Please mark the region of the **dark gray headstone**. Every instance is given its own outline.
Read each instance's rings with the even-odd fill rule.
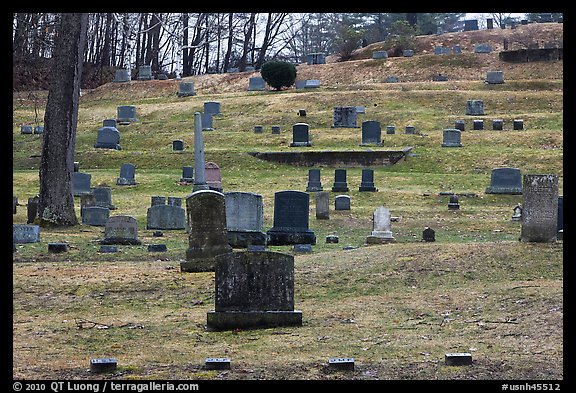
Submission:
[[[523,194],[521,228],[521,241],[528,242],[553,242],[557,240],[558,228],[558,176],[550,174],[531,174],[523,176]]]
[[[81,217],[83,225],[98,226],[105,226],[109,218],[110,213],[110,209],[106,207],[98,206],[87,206],[82,208],[82,213]]]
[[[313,231],[309,229],[309,195],[305,192],[288,190],[276,192],[274,199],[274,214],[273,227],[267,231],[268,245],[312,244],[316,244],[316,237]]]
[[[413,57],[414,55],[414,50],[410,49],[406,49],[404,50],[403,51],[403,57]]]
[[[182,198],[180,197],[169,196],[167,199],[167,205],[173,206],[182,207]]]
[[[457,195],[454,194],[450,196],[448,204],[448,210],[458,210],[460,209],[459,200]]]
[[[474,120],[473,121],[473,130],[483,130],[484,128],[484,120],[480,119],[476,119]]]
[[[445,365],[450,366],[457,366],[472,365],[472,355],[469,353],[449,353],[445,354]]]
[[[136,184],[135,177],[135,167],[133,164],[129,163],[124,163],[123,165],[122,163],[120,170],[120,174],[117,180],[116,184],[119,185],[134,185]]]
[[[522,207],[520,203],[513,208],[513,214],[511,220],[512,221],[520,222],[521,221],[522,211]]]
[[[321,191],[316,193],[315,199],[316,205],[316,219],[329,219],[329,192],[325,191]]]
[[[310,80],[306,80],[304,86],[304,88],[319,88],[320,86],[320,80],[312,79]]]
[[[521,119],[514,119],[513,122],[513,130],[523,130],[524,128],[523,120]]]
[[[386,59],[388,58],[388,54],[386,50],[378,50],[372,52],[372,59]]]
[[[339,243],[339,237],[335,235],[327,235],[325,239],[326,243],[329,244],[335,244]]]
[[[354,371],[354,368],[355,362],[354,358],[344,358],[340,357],[338,358],[330,358],[328,362],[328,366],[330,369],[342,371]]]
[[[466,115],[484,115],[484,105],[483,100],[468,100],[467,102],[466,111]]]
[[[203,114],[220,115],[221,113],[221,106],[220,102],[210,101],[208,102],[204,102],[203,107],[204,111]]]
[[[335,175],[334,182],[332,188],[332,192],[348,192],[349,188],[347,184],[347,170],[345,169],[336,169],[335,171]]]
[[[166,203],[166,197],[164,196],[151,196],[151,208],[152,206],[161,205],[165,205]]]
[[[388,125],[386,128],[386,133],[389,134],[395,134],[395,126],[393,125]]]
[[[34,127],[34,134],[42,134],[44,131],[44,126],[38,125]]]
[[[193,96],[195,95],[194,86],[193,82],[181,82],[179,85],[179,90],[177,94],[178,97],[182,97]]]
[[[487,29],[493,29],[493,20],[492,18],[488,18],[486,19]]]
[[[108,127],[117,128],[117,123],[116,119],[104,119],[103,122],[103,127]]]
[[[309,169],[308,174],[308,181],[306,191],[309,192],[323,191],[323,187],[321,181],[320,169]]]
[[[440,74],[436,75],[434,75],[432,79],[434,81],[448,81],[448,77],[444,75]]]
[[[487,71],[486,76],[485,83],[488,84],[500,84],[504,83],[504,80],[503,71]]]
[[[117,246],[109,245],[101,245],[98,252],[103,253],[113,253],[118,252],[118,248]]]
[[[492,122],[492,129],[495,130],[503,130],[503,120],[501,119],[493,119]]]
[[[475,44],[474,51],[474,53],[491,53],[492,49],[492,47],[487,43],[482,43],[478,44]]]
[[[36,219],[38,216],[38,211],[39,197],[37,194],[36,196],[28,198],[27,209],[27,224],[33,224]]]
[[[167,246],[164,244],[149,244],[147,247],[148,252],[166,252],[167,250]]]
[[[223,254],[216,257],[215,268],[215,309],[207,313],[207,328],[211,330],[225,330],[282,326],[302,326],[302,312],[294,309],[294,256],[277,252],[265,251],[247,251]]]
[[[454,129],[460,130],[461,131],[465,131],[465,121],[463,120],[456,120],[455,123]]]
[[[180,263],[181,271],[186,272],[195,272],[214,271],[215,259],[217,255],[224,254],[232,251],[232,247],[228,243],[225,198],[224,194],[213,190],[198,190],[189,195],[186,199],[186,205],[187,219],[189,231],[188,238],[188,247],[186,251],[186,260]]]
[[[55,253],[59,253],[66,252],[69,250],[69,246],[67,243],[59,242],[52,242],[48,243],[48,252]]]
[[[362,192],[374,192],[379,191],[375,188],[374,183],[374,170],[372,169],[362,169],[361,176],[361,183],[359,187],[359,191]]]
[[[522,177],[520,169],[516,168],[494,168],[491,173],[490,185],[486,188],[485,193],[490,194],[505,194],[518,195],[522,194]]]
[[[443,132],[443,140],[442,147],[462,147],[461,140],[461,131],[457,129],[445,129]]]
[[[214,129],[213,126],[213,114],[204,112],[205,113],[201,113],[201,123],[202,131],[211,131]]]
[[[21,134],[34,134],[34,131],[32,126],[30,125],[21,125]]]
[[[335,198],[335,209],[336,211],[345,210],[350,210],[351,202],[350,204],[351,199],[350,196],[346,195],[337,195]]]
[[[263,133],[263,126],[261,125],[257,125],[255,126],[254,127],[254,133],[261,134]]]
[[[118,130],[114,127],[101,127],[98,131],[96,143],[94,144],[94,148],[103,148],[110,149],[121,150],[120,143],[119,145],[120,139],[120,134]]]
[[[186,229],[186,213],[184,208],[175,205],[157,204],[147,209],[147,224],[146,229],[154,229],[169,230]]]
[[[423,231],[422,236],[422,240],[426,242],[434,242],[435,240],[435,231],[432,229],[428,227],[426,227]]]
[[[151,66],[149,65],[140,65],[139,68],[138,76],[138,80],[151,80],[153,79]]]
[[[478,20],[476,19],[471,19],[469,20],[464,20],[464,31],[467,31],[478,30]]]
[[[384,82],[387,83],[397,83],[399,82],[399,78],[397,76],[391,75],[393,76],[388,76],[386,77]]]
[[[130,70],[128,69],[117,69],[115,72],[115,77],[113,81],[114,82],[118,83],[129,82],[131,79]]]
[[[266,235],[263,231],[263,200],[262,195],[248,192],[225,192],[226,217],[228,236],[228,243],[234,248],[246,248],[251,245],[266,245]]]
[[[381,146],[382,144],[381,133],[381,129],[380,122],[372,120],[362,122],[361,146],[370,145]]]
[[[270,133],[275,134],[280,134],[280,126],[275,125],[271,127],[272,132]]]
[[[230,359],[228,358],[206,358],[205,361],[205,368],[208,370],[227,370],[231,369]]]
[[[259,76],[254,76],[256,77],[251,77],[249,78],[249,82],[248,91],[261,91],[265,90],[266,86],[266,82],[263,78]]]
[[[179,139],[172,141],[172,147],[173,151],[183,151],[184,149],[184,141],[180,139]]]
[[[92,193],[95,199],[95,205],[108,208],[112,210],[116,209],[112,202],[112,188],[105,186],[100,186],[92,188]]]
[[[13,224],[13,243],[16,244],[34,243],[40,241],[40,227],[37,225],[33,225]]]
[[[116,119],[118,124],[122,125],[126,125],[138,121],[138,119],[136,115],[136,107],[134,106],[121,106],[117,107],[117,117]]]
[[[405,126],[405,134],[414,134],[416,133],[416,129],[415,126],[410,125],[406,125],[408,126]]]
[[[92,372],[99,373],[115,371],[117,367],[117,360],[114,358],[96,358],[90,360],[90,371]]]
[[[138,238],[138,226],[137,221],[134,217],[125,215],[116,215],[108,218],[105,226],[104,239],[99,242],[101,244],[120,244],[139,245],[142,243]]]
[[[296,80],[295,83],[295,88],[298,89],[304,89],[306,84],[306,80]]]
[[[72,188],[74,196],[80,196],[84,194],[92,194],[91,183],[91,174],[78,172],[72,172]]]
[[[194,183],[194,178],[193,180],[194,172],[194,167],[192,166],[183,166],[182,169],[182,176],[180,180],[180,182],[190,184]]]
[[[333,118],[333,123],[332,128],[357,128],[357,112],[356,107],[352,106],[347,106],[345,107],[334,107]]]
[[[309,53],[306,55],[307,63],[308,65],[323,64],[327,63],[326,62],[325,53]]]
[[[306,147],[313,146],[309,138],[309,125],[305,123],[297,123],[292,126],[293,136],[293,140],[290,146],[293,147]]]

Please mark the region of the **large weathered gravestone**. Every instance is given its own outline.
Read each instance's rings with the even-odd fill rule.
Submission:
[[[374,183],[374,171],[375,170],[367,168],[369,169],[362,169],[361,178],[361,183],[359,187],[359,191],[362,192],[374,192],[378,191],[375,186]]]
[[[347,173],[346,169],[336,169],[335,171],[335,175],[334,182],[332,188],[332,192],[348,192],[349,188],[347,184],[347,178],[346,180]]]
[[[483,100],[467,100],[466,109],[466,115],[484,115],[484,105]]]
[[[337,195],[335,198],[335,209],[336,211],[345,210],[350,210],[351,202],[350,204],[351,200],[350,196],[346,195]]]
[[[288,190],[276,192],[274,200],[274,214],[273,227],[267,231],[267,244],[272,245],[311,244],[316,244],[316,237],[314,232],[309,229],[309,194],[299,191]]]
[[[464,31],[467,31],[478,30],[478,20],[476,19],[470,19],[468,20],[464,20]]]
[[[104,238],[98,242],[105,245],[114,244],[141,245],[141,242],[138,238],[138,226],[137,221],[134,217],[125,215],[116,215],[108,218],[105,227]]]
[[[391,230],[391,218],[389,210],[383,206],[380,206],[374,211],[373,216],[373,227],[371,235],[367,236],[366,241],[367,244],[382,244],[395,242],[395,239]]]
[[[490,194],[505,194],[518,195],[522,194],[522,178],[520,169],[516,168],[496,168],[492,170],[491,175],[490,185],[486,188],[485,193]]]
[[[96,143],[94,144],[94,148],[103,148],[110,149],[121,150],[120,144],[120,133],[117,128],[108,126],[102,126],[98,131]]]
[[[306,191],[308,192],[312,192],[323,191],[323,187],[321,183],[320,169],[309,169],[308,176],[308,181]]]
[[[110,213],[110,209],[106,207],[98,206],[86,206],[81,208],[81,220],[83,225],[98,226],[105,226],[109,218]]]
[[[357,128],[357,110],[355,106],[346,106],[342,107],[334,107],[333,118],[333,123],[332,128]]]
[[[138,76],[138,80],[151,80],[153,79],[152,74],[152,70],[150,65],[140,65],[139,68]]]
[[[323,64],[327,63],[326,62],[325,53],[309,53],[306,55],[307,63],[308,65]]]
[[[119,69],[115,70],[115,77],[113,81],[114,82],[119,83],[128,82],[131,80],[130,71],[129,69]]]
[[[92,188],[92,193],[95,199],[95,205],[98,206],[105,207],[111,210],[117,209],[112,202],[112,191],[111,187],[105,186],[100,186]]]
[[[91,174],[79,172],[71,172],[72,180],[72,188],[74,196],[80,196],[86,194],[92,194],[91,183]]]
[[[137,122],[139,120],[138,119],[136,115],[136,107],[134,106],[121,106],[117,107],[117,117],[116,119],[118,124],[123,125],[128,125],[133,122]]]
[[[377,50],[372,52],[372,59],[386,59],[388,58],[388,54],[386,50]]]
[[[492,49],[492,47],[487,43],[478,43],[480,44],[475,44],[474,49],[474,53],[491,53]]]
[[[119,185],[134,185],[136,184],[135,177],[135,167],[133,164],[129,163],[124,163],[123,165],[122,163],[120,170],[120,174],[117,180],[116,184]]]
[[[381,127],[380,122],[372,120],[362,122],[362,127],[361,142],[360,146],[368,146],[373,145],[378,146],[382,146],[381,131]]]
[[[462,147],[461,140],[461,131],[457,129],[444,129],[443,134],[443,142],[441,146],[444,147]]]
[[[205,164],[205,168],[206,184],[208,185],[209,189],[221,192],[223,191],[220,167],[216,163],[212,162],[208,162]]]
[[[260,76],[254,76],[256,77],[251,77],[249,78],[249,82],[248,91],[264,91],[266,86],[266,83],[264,79]]]
[[[226,219],[228,235],[228,243],[234,248],[247,248],[252,245],[257,245],[266,246],[266,234],[263,230],[263,200],[262,195],[248,192],[226,192],[225,197]]]
[[[181,198],[178,203],[174,203],[174,199],[172,196],[172,204],[156,203],[153,202],[152,206],[147,209],[147,229],[175,230],[182,229],[186,229],[186,214],[185,209],[181,207]]]
[[[177,92],[177,96],[180,97],[184,97],[193,96],[195,95],[194,86],[193,82],[181,82],[179,85],[179,91]]]
[[[221,102],[210,101],[208,102],[204,102],[203,107],[204,111],[203,114],[220,115],[221,113]]]
[[[316,193],[316,219],[329,219],[329,192],[323,191],[319,191],[321,192]]]
[[[487,71],[485,81],[486,84],[500,84],[504,83],[503,71]]]
[[[293,136],[293,140],[290,146],[293,147],[306,147],[313,146],[309,138],[309,125],[305,123],[297,123],[292,126]]]
[[[232,247],[228,243],[225,195],[219,192],[212,190],[198,190],[189,195],[186,199],[186,207],[189,232],[188,239],[188,247],[186,251],[186,260],[180,263],[181,271],[186,272],[199,272],[214,271],[215,259],[217,255],[224,254],[232,251]]]
[[[284,326],[302,326],[302,312],[294,309],[294,257],[290,255],[271,251],[244,251],[224,254],[216,257],[215,270],[215,310],[207,312],[207,328],[213,330],[223,330],[261,328]]]
[[[33,225],[13,224],[13,244],[35,243],[40,241],[40,227],[37,225]]]
[[[521,226],[521,235],[520,240],[526,242],[553,242],[557,240],[558,210],[558,176],[550,174],[531,174],[523,176],[523,196]]]

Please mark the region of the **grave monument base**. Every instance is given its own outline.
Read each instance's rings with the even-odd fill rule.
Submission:
[[[247,248],[251,245],[259,245],[266,246],[266,233],[259,231],[231,231],[229,230],[227,234],[228,238],[228,244],[234,248]]]
[[[224,330],[241,329],[260,328],[284,326],[302,326],[302,312],[298,310],[293,311],[209,311],[207,314],[207,328],[210,330]]]
[[[396,241],[392,234],[376,235],[373,234],[366,237],[366,244],[382,244],[393,243]]]
[[[270,245],[277,245],[275,246],[298,244],[316,244],[316,237],[314,232],[310,230],[299,232],[294,231],[290,231],[274,230],[272,229],[267,232],[267,244]]]
[[[517,187],[496,187],[490,186],[486,188],[485,193],[488,194],[503,194],[518,195],[522,195],[522,189]]]
[[[116,244],[129,245],[141,245],[142,243],[141,241],[137,239],[123,238],[106,238],[99,241],[100,246],[101,245],[112,245]]]
[[[215,272],[215,260],[213,256],[208,258],[196,258],[192,260],[182,261],[180,263],[181,272]]]
[[[290,147],[308,147],[312,146],[312,143],[310,142],[292,142],[291,144],[290,142]]]

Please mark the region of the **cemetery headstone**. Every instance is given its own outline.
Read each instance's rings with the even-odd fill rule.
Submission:
[[[329,192],[323,191],[319,191],[321,192],[316,193],[316,219],[326,220],[330,218],[329,215]]]
[[[465,131],[465,121],[463,120],[456,120],[454,129],[460,130],[461,131]]]
[[[304,89],[306,84],[306,80],[300,79],[299,80],[295,80],[295,88],[298,89]]]
[[[18,244],[35,243],[40,241],[40,227],[37,225],[13,224],[13,243]]]
[[[88,194],[92,193],[91,184],[91,174],[79,172],[72,172],[72,188],[74,196],[80,196],[84,194]]]
[[[213,114],[204,112],[205,113],[201,113],[201,121],[202,131],[212,131],[214,130],[213,125]]]
[[[472,365],[472,355],[469,353],[449,353],[445,354],[445,365],[450,366],[459,366]]]
[[[347,173],[346,169],[336,169],[335,171],[335,175],[334,182],[332,188],[332,192],[348,192],[349,190],[346,177]]]
[[[452,195],[451,194],[449,199],[448,206],[448,210],[452,211],[455,210],[459,210],[460,208],[458,196],[455,194]]]
[[[374,170],[372,169],[362,169],[361,176],[361,183],[359,187],[359,191],[362,192],[374,192],[378,191],[374,184]]]
[[[325,53],[310,53],[306,55],[307,63],[309,65],[321,64],[325,64],[326,62]]]
[[[108,127],[117,128],[117,120],[115,119],[104,119],[103,122],[103,127]]]
[[[326,243],[329,244],[335,244],[339,243],[339,237],[336,235],[327,235],[325,239]]]
[[[398,83],[400,81],[399,78],[399,77],[392,75],[393,76],[388,76],[386,77],[384,82],[387,83]]]
[[[362,122],[362,127],[361,142],[360,146],[368,146],[373,145],[378,146],[382,146],[381,129],[380,122],[372,120]]]
[[[209,189],[214,190],[220,192],[223,190],[222,185],[221,171],[219,166],[213,162],[206,162],[205,167],[206,184],[208,185]]]
[[[180,181],[181,183],[192,184],[194,181],[193,177],[194,171],[194,167],[190,166],[183,166],[182,169],[182,178],[181,176]]]
[[[210,101],[208,102],[204,102],[203,106],[204,110],[204,114],[219,115],[221,114],[221,102]]]
[[[152,70],[150,65],[140,65],[139,68],[138,76],[138,80],[152,80]]]
[[[431,228],[427,227],[423,230],[422,235],[422,240],[426,242],[433,242],[436,240],[435,237],[435,231]]]
[[[378,50],[372,52],[372,59],[386,59],[388,58],[388,54],[386,50]]]
[[[474,53],[491,53],[492,49],[492,47],[487,43],[482,43],[478,44],[475,44],[474,49]]]
[[[274,125],[271,128],[272,132],[270,133],[275,134],[280,134],[280,126]]]
[[[443,134],[443,140],[442,147],[462,147],[461,140],[461,131],[457,129],[444,129]]]
[[[464,20],[464,31],[467,31],[478,30],[478,20],[476,19],[470,19],[468,20]]]
[[[138,237],[138,226],[136,218],[126,215],[117,215],[115,216],[110,216],[106,222],[104,234],[104,238],[98,242],[105,245],[115,244],[138,245],[142,244]]]
[[[503,130],[503,123],[504,123],[502,119],[493,119],[492,122],[492,129],[495,130]]]
[[[439,75],[434,75],[432,78],[433,81],[448,81],[448,77],[446,75],[438,74]]]
[[[112,191],[111,187],[103,186],[100,186],[92,188],[92,193],[95,199],[95,205],[108,208],[111,210],[115,210],[116,206],[113,205],[112,200]]]
[[[160,205],[166,204],[166,197],[164,196],[151,196],[151,206]]]
[[[336,211],[345,210],[350,210],[351,202],[350,204],[351,199],[350,196],[346,195],[337,195],[335,198],[335,209]]]
[[[310,80],[306,80],[304,86],[304,88],[320,88],[320,80],[312,79]]]
[[[110,209],[106,207],[98,206],[86,206],[82,208],[81,220],[83,225],[96,226],[105,226],[109,218],[110,214]]]
[[[410,125],[406,125],[408,126],[405,126],[405,134],[414,134],[416,133],[416,129],[415,126]]]
[[[129,163],[124,163],[123,165],[122,163],[120,170],[120,174],[116,182],[117,185],[133,185],[137,184],[135,180],[135,167],[133,164]]]
[[[323,187],[321,181],[320,169],[309,169],[308,174],[308,182],[307,186],[306,191],[309,192],[323,191]]]
[[[486,22],[487,29],[493,29],[493,20],[492,18],[488,18],[487,17]]]
[[[314,232],[309,229],[309,194],[299,191],[288,190],[276,192],[274,198],[274,212],[273,227],[267,231],[267,244],[271,245],[312,244],[316,244],[316,237]]]
[[[262,195],[248,192],[225,192],[225,202],[228,244],[234,248],[247,248],[251,245],[266,245],[266,234],[263,230],[263,199]]]
[[[69,246],[67,243],[59,242],[49,242],[48,245],[48,252],[55,253],[59,253],[66,252],[69,250]]]
[[[186,214],[185,209],[176,204],[166,204],[157,202],[147,209],[147,222],[146,229],[175,230],[182,229],[186,229]]]
[[[39,197],[37,194],[36,196],[28,198],[27,209],[27,224],[33,224],[36,219],[38,216],[38,211]]]
[[[406,49],[404,50],[403,51],[403,57],[413,57],[414,55],[414,50],[410,49]]]
[[[522,194],[522,178],[520,169],[516,168],[508,168],[504,167],[502,168],[498,168],[492,169],[490,183],[490,185],[486,188],[485,193],[490,194],[505,194],[518,195]]]
[[[485,81],[486,84],[500,84],[504,83],[503,71],[487,71]]]
[[[333,123],[332,128],[357,128],[357,112],[356,107],[352,106],[347,106],[345,107],[334,107],[333,118]]]
[[[344,371],[354,371],[354,368],[355,362],[354,358],[347,358],[339,357],[337,358],[329,358],[328,365],[329,368],[333,370]]]
[[[241,251],[217,256],[215,264],[215,309],[207,312],[207,329],[212,330],[225,330],[263,328],[283,326],[302,326],[302,312],[294,309],[294,256],[282,253],[269,251]]]
[[[194,86],[194,82],[181,82],[179,85],[179,90],[177,93],[177,97],[182,97],[195,96]]]
[[[293,140],[290,146],[293,147],[308,147],[313,145],[309,138],[309,125],[305,123],[297,123],[292,126],[293,136]]]
[[[110,149],[121,150],[120,143],[119,145],[120,139],[120,132],[115,127],[111,127],[103,126],[98,131],[96,143],[94,144],[94,148],[103,148]]]
[[[167,247],[166,244],[148,244],[147,247],[148,252],[165,252],[167,251]]]
[[[395,126],[393,125],[388,125],[386,128],[386,134],[395,134]]]
[[[483,130],[484,128],[484,120],[480,119],[476,119],[474,120],[473,121],[473,130]]]
[[[259,125],[255,126],[254,127],[254,133],[261,134],[263,133],[263,126]]]
[[[514,119],[513,122],[513,130],[523,130],[524,128],[523,120],[521,119]]]
[[[452,46],[452,50],[454,54],[461,54],[462,52],[461,46],[459,44]]]
[[[130,70],[128,69],[119,69],[115,70],[115,77],[113,81],[114,82],[118,83],[129,82],[131,79]]]
[[[227,370],[231,369],[230,360],[229,358],[206,358],[205,361],[205,369],[210,370]]]
[[[117,124],[124,125],[128,125],[133,122],[137,122],[139,120],[136,116],[136,107],[128,105],[129,106],[121,106],[117,107],[117,119],[116,117]]]
[[[90,360],[90,371],[96,373],[101,373],[115,371],[117,368],[117,360],[114,358],[96,358]]]
[[[390,211],[386,208],[384,206],[380,206],[374,211],[373,216],[373,227],[371,235],[367,236],[366,241],[367,244],[382,244],[395,242],[395,239],[391,230],[391,222]]]
[[[21,134],[32,134],[34,133],[33,128],[31,125],[21,125]]]
[[[217,255],[224,254],[232,251],[232,247],[228,243],[225,195],[219,192],[212,190],[199,190],[193,192],[186,199],[186,205],[187,219],[189,231],[188,238],[188,247],[186,251],[186,260],[180,263],[181,271],[186,272],[197,272],[214,271],[215,259]]]
[[[513,214],[511,220],[514,221],[519,222],[521,221],[522,211],[522,206],[519,202],[513,209]]]
[[[523,176],[523,193],[521,227],[521,235],[520,240],[526,242],[555,242],[557,239],[558,227],[558,176],[550,174],[528,174]]]
[[[260,76],[254,76],[256,77],[251,77],[249,78],[249,82],[248,91],[261,91],[265,90],[266,84],[265,80]]]
[[[44,126],[38,125],[37,124],[34,128],[34,134],[42,134],[44,131]]]
[[[467,101],[466,110],[466,115],[484,115],[484,105],[483,100],[469,100]]]
[[[183,151],[184,149],[184,141],[180,139],[179,139],[172,141],[172,150],[175,151]]]

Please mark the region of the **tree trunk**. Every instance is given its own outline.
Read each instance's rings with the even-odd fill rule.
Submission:
[[[74,198],[72,184],[72,176],[74,164],[75,142],[82,70],[82,60],[86,42],[86,34],[88,18],[88,13],[63,13],[58,27],[52,66],[52,78],[49,89],[44,119],[44,126],[41,161],[39,175],[40,182],[39,205],[40,225],[71,226],[78,224],[74,206]]]
[[[233,43],[233,13],[229,13],[228,16],[228,30],[227,49],[224,60],[223,68],[223,72],[227,72],[229,68],[230,63],[230,59],[232,51]]]

